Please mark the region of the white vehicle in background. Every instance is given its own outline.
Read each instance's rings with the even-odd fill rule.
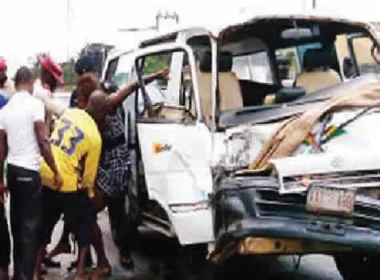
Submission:
[[[53,94],[53,96],[56,102],[61,105],[65,107],[69,107],[70,105],[71,92],[57,92]]]
[[[269,173],[247,170],[284,119],[298,115],[336,96],[361,89],[366,86],[380,83],[378,53],[380,28],[376,24],[319,16],[292,15],[260,16],[215,30],[192,28],[180,30],[142,41],[135,49],[109,53],[102,79],[122,84],[138,79],[140,83],[139,91],[128,98],[124,105],[126,112],[126,136],[132,152],[133,185],[141,224],[177,241],[182,246],[177,258],[181,273],[177,279],[199,276],[205,259],[211,253],[210,260],[218,265],[224,263],[234,256],[249,256],[326,253],[335,257],[338,268],[345,280],[357,279],[363,275],[376,275],[379,263],[380,211],[378,175],[380,171],[380,164],[367,154],[378,152],[378,138],[373,124],[380,114],[376,110],[350,125],[346,132],[331,141],[319,142],[331,151],[345,151],[339,160],[326,151],[308,156],[314,146],[306,142],[297,154],[273,162],[277,172]],[[163,100],[154,101],[147,86],[143,84],[142,77],[154,64],[170,68],[170,81],[161,85],[165,91],[161,96]],[[280,53],[291,59],[289,76],[280,75],[277,57]],[[315,176],[319,181],[317,189],[302,188],[300,178]],[[333,127],[357,112],[331,113]],[[238,274],[225,273],[222,278],[230,279]],[[313,199],[315,190],[323,199]],[[369,143],[373,149],[369,151],[363,143]],[[325,199],[326,194],[336,198],[332,200]],[[357,45],[358,39],[367,43]],[[349,59],[353,66],[347,69]],[[332,189],[330,179],[336,183]]]

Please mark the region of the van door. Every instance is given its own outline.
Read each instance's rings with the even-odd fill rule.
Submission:
[[[209,129],[201,119],[200,105],[197,78],[195,74],[195,61],[192,51],[187,45],[177,44],[165,44],[145,49],[138,54],[135,64],[141,91],[136,97],[136,105],[137,127],[139,146],[142,159],[148,196],[149,200],[157,202],[166,213],[175,233],[182,245],[209,242],[213,240],[213,231],[211,210],[209,202],[209,196],[212,190],[212,180],[210,164],[211,156],[211,134]],[[166,67],[170,65],[178,65],[170,68],[168,80],[158,80],[146,85],[143,76]],[[170,63],[174,59],[182,58],[182,63]],[[167,92],[167,90],[177,88],[179,92]],[[178,98],[171,98],[178,93]],[[178,100],[177,104],[172,100]]]

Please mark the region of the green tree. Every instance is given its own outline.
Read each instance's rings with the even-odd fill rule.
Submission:
[[[75,72],[74,74],[75,61],[72,57],[69,61],[61,63],[60,65],[61,65],[63,72],[63,76],[65,84],[66,85],[73,86],[75,82]]]
[[[170,63],[170,58],[171,58],[170,54],[162,54],[158,55],[155,55],[146,57],[144,60],[143,74],[145,75],[153,73],[169,67]]]

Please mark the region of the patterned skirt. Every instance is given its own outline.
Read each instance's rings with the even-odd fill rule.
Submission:
[[[103,151],[98,169],[96,183],[97,187],[104,191],[107,195],[112,197],[123,196],[126,194],[128,183],[130,176],[130,156],[128,150],[127,145],[121,145],[114,148],[107,150]]]

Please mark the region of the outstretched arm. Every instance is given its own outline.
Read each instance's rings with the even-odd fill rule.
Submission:
[[[131,94],[138,89],[139,85],[138,81],[129,84],[122,89],[118,91],[115,93],[110,94],[107,99],[108,105],[110,107],[115,107],[119,105]],[[144,83],[148,84],[159,78],[162,78],[167,79],[168,71],[169,70],[165,69],[160,71],[143,77]]]
[[[55,101],[53,97],[51,97],[49,91],[43,88],[39,88],[37,89],[36,89],[34,93],[33,93],[35,97],[39,98],[44,104],[46,109],[48,113],[50,113],[54,115],[58,118],[62,115],[65,110],[65,107],[64,107]]]

